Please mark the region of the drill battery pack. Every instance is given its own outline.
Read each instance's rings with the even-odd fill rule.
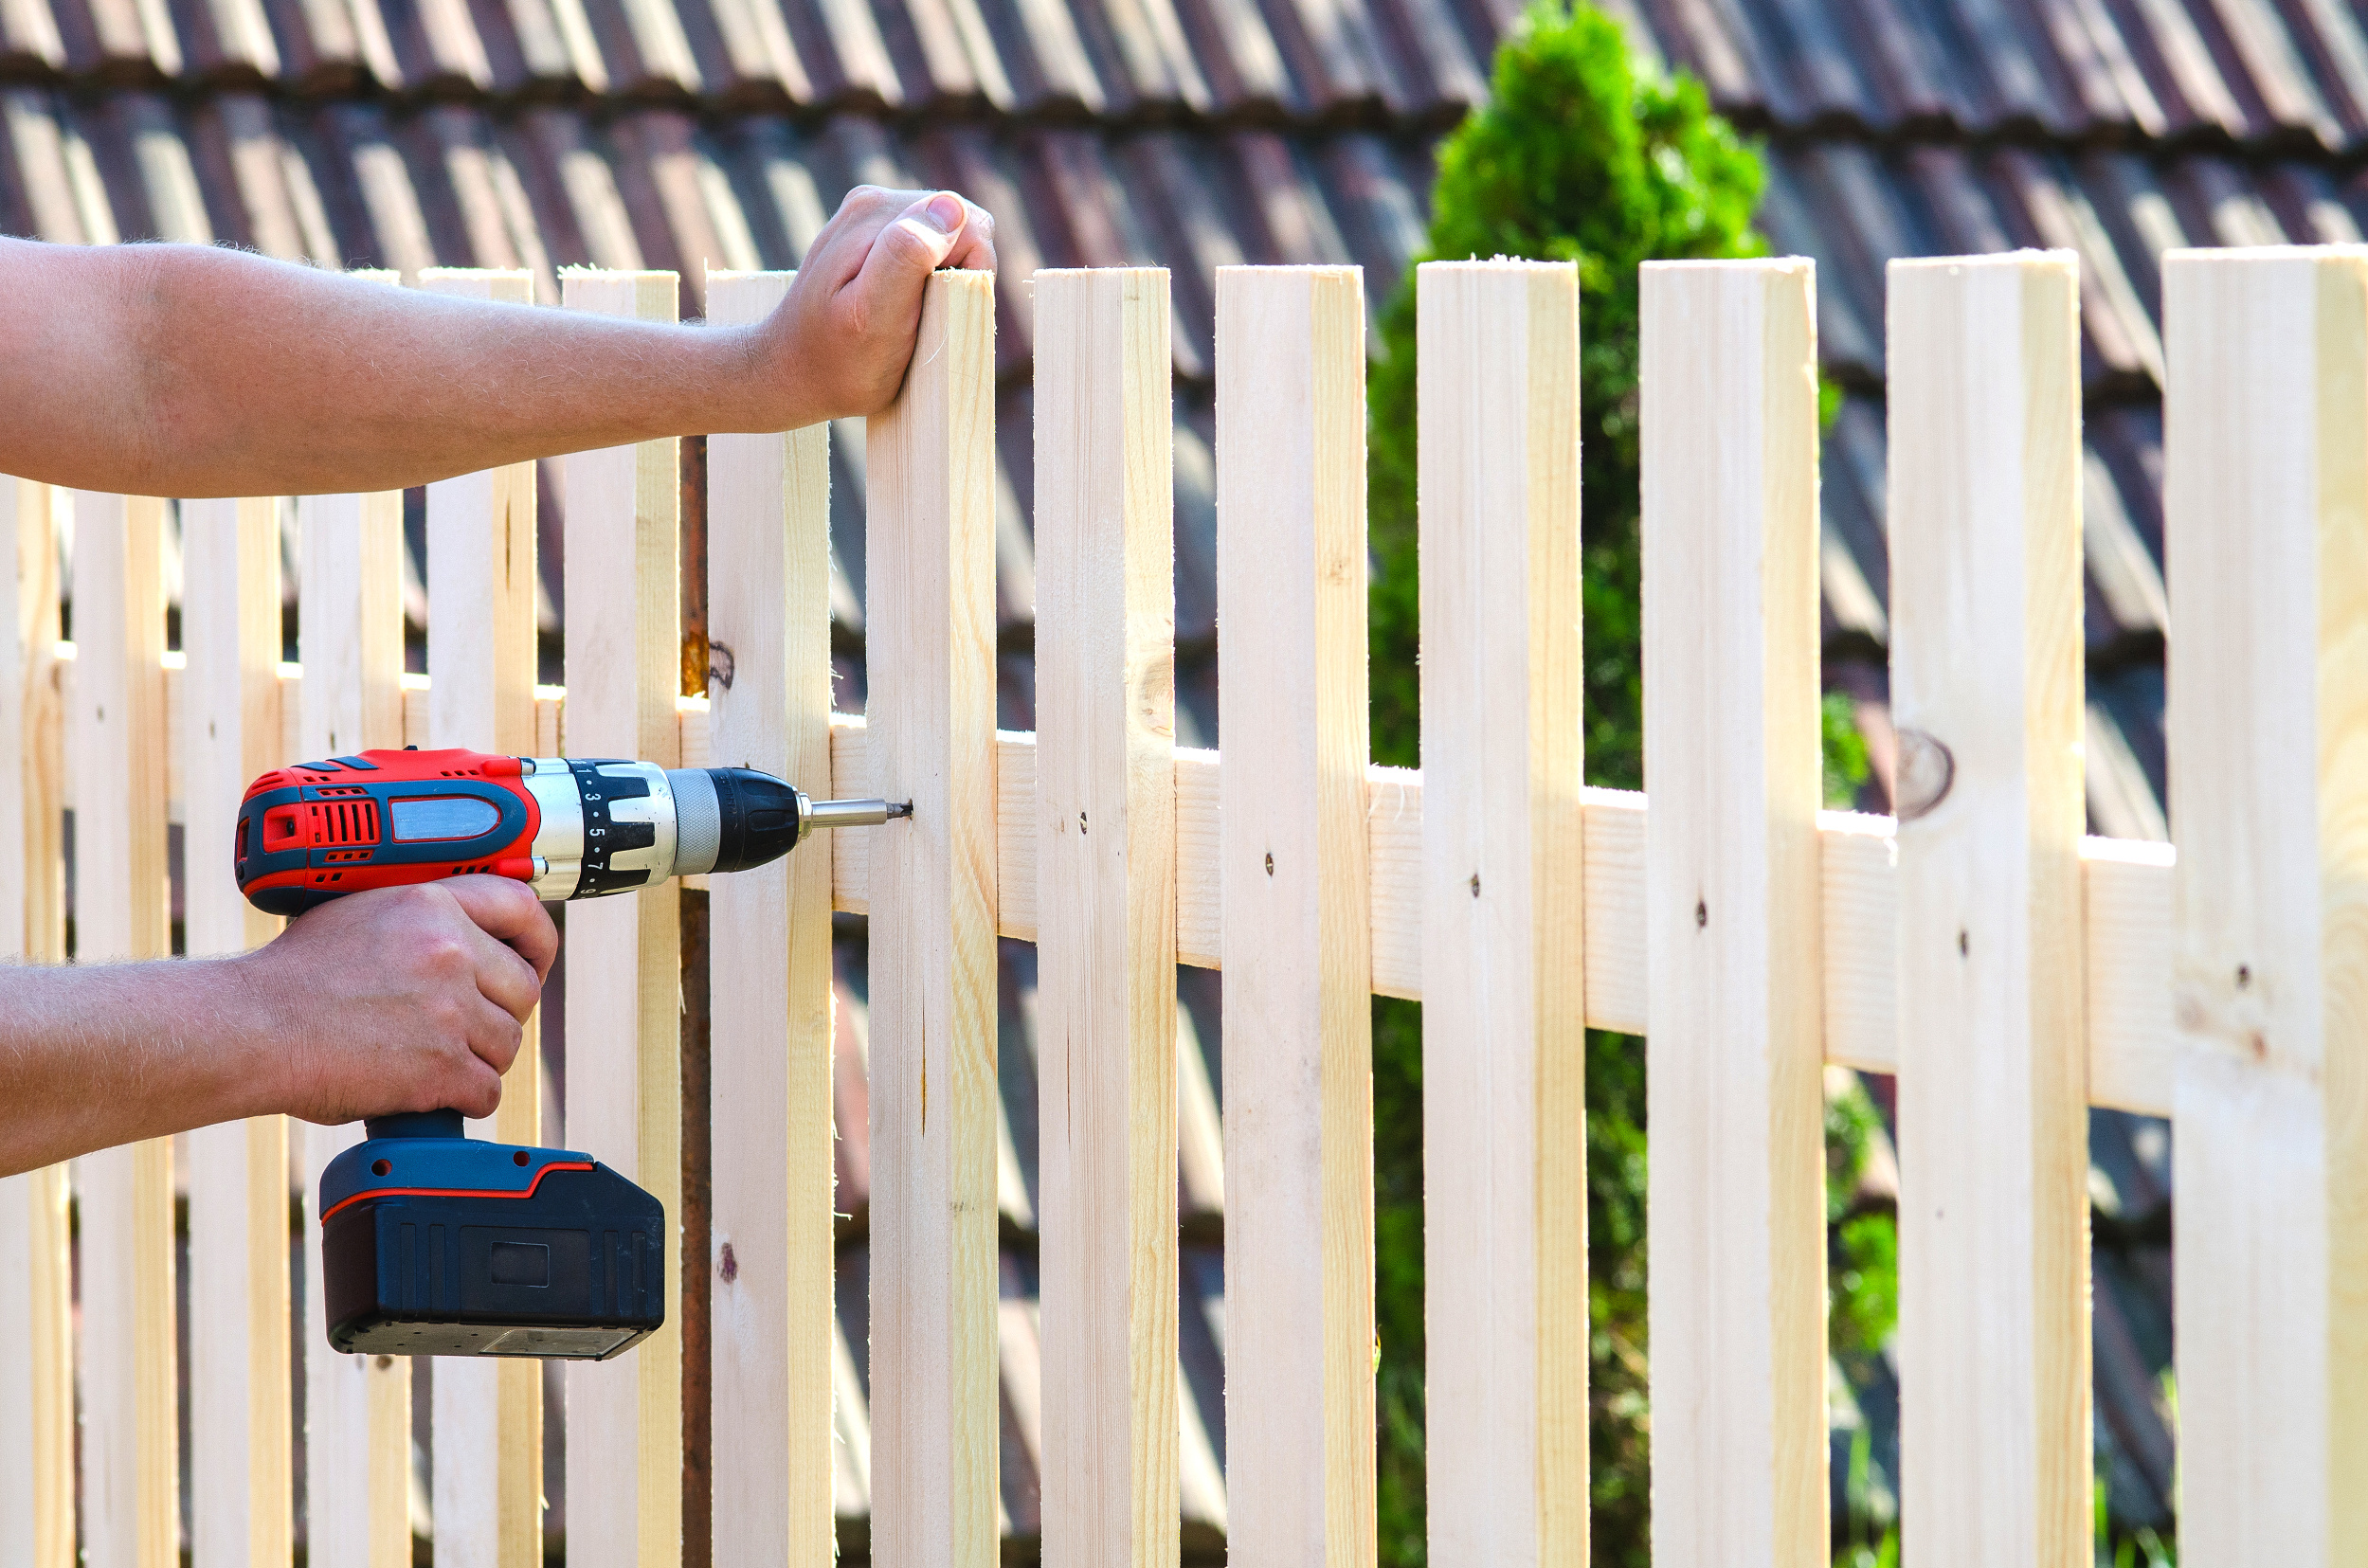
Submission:
[[[496,1356],[604,1361],[629,1348],[664,1324],[664,1208],[655,1197],[587,1154],[469,1140],[457,1110],[371,1119],[364,1142],[337,1155],[321,1177],[323,1293],[329,1341],[339,1352],[411,1356]]]

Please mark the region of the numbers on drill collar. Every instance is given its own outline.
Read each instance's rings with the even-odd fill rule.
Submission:
[[[647,798],[652,793],[647,779],[630,775],[603,775],[599,769],[615,759],[569,759],[568,764],[576,780],[582,803],[584,844],[581,874],[573,897],[581,898],[646,886],[650,875],[649,869],[611,870],[611,857],[618,853],[655,846],[657,832],[656,823],[614,820],[611,813],[614,801]]]

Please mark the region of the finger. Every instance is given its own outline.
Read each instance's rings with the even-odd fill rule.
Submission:
[[[464,1116],[479,1120],[492,1117],[497,1109],[503,1092],[500,1072],[479,1053],[473,1053],[467,1061],[444,1075],[430,1097],[435,1103],[424,1108],[446,1108],[460,1110]]]
[[[487,935],[510,947],[532,967],[538,981],[547,977],[557,951],[558,936],[550,915],[526,884],[492,875],[467,875],[436,884],[450,892],[473,923]]]
[[[962,270],[994,271],[998,262],[994,243],[994,220],[989,212],[966,199],[967,221],[945,264]]]
[[[483,999],[521,1024],[541,1000],[542,981],[532,965],[513,948],[479,932],[473,932],[476,987]]]
[[[877,235],[896,214],[931,192],[895,190],[861,185],[849,191],[831,219],[817,235],[802,270],[811,269],[828,276],[834,289],[858,273]]]
[[[922,282],[945,261],[967,225],[968,206],[955,193],[939,191],[913,204],[878,233],[860,272],[848,286],[862,318],[881,330],[910,318]]]
[[[498,1075],[507,1072],[518,1054],[523,1039],[521,1021],[497,1005],[480,1001],[470,1012],[465,1036],[471,1052],[478,1061],[490,1068]]]

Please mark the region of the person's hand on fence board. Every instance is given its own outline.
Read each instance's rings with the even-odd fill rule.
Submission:
[[[788,297],[757,333],[759,361],[783,401],[769,423],[790,429],[828,419],[878,413],[894,400],[914,350],[925,284],[936,269],[994,270],[992,215],[952,191],[895,190],[862,185],[851,191],[810,247]]]
[[[83,246],[0,238],[0,473],[99,492],[186,497],[336,494],[402,488],[529,460],[672,436],[778,430],[880,410],[894,398],[913,351],[926,279],[937,267],[993,268],[992,218],[956,193],[856,188],[815,241],[789,297],[769,320],[751,326],[664,325],[565,309],[472,300],[348,277],[219,246],[150,243]]]
[[[254,1114],[283,1113],[326,1125],[388,1113],[449,1108],[490,1116],[558,947],[551,918],[522,883],[474,875],[428,885],[358,892],[299,916],[270,945],[235,958],[116,964],[0,969],[0,1176],[95,1150]]]

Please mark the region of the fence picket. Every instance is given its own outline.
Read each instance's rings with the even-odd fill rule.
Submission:
[[[872,1535],[876,1558],[910,1568],[966,1568],[994,1559],[999,1502],[996,1184],[998,973],[995,935],[993,286],[987,275],[964,272],[936,275],[927,285],[913,365],[896,404],[868,424],[866,672],[873,793],[913,802],[913,818],[873,836],[870,961]]]
[[[1244,1561],[1300,1567],[1370,1564],[1375,1549],[1369,870],[1365,807],[1369,744],[1365,622],[1364,304],[1359,268],[1237,268],[1218,271],[1216,446],[1220,684],[1225,697],[1220,786],[1227,1316],[1228,1549]]]
[[[240,1568],[287,1559],[293,1534],[287,1122],[272,1114],[197,1129],[189,1134],[190,1317],[203,1330],[190,1334],[191,1544],[194,1568]],[[280,923],[249,906],[236,885],[230,856],[237,814],[247,783],[283,761],[279,667],[282,644],[278,500],[265,498],[183,501],[182,679],[175,747],[182,752],[186,948],[192,957],[238,953],[268,942]]]
[[[38,1568],[69,1568],[75,1558],[71,1317],[67,1166],[58,1164],[0,1179],[0,1560]],[[0,592],[0,730],[17,748],[14,766],[0,765],[0,954],[27,963],[55,963],[63,957],[62,866],[63,720],[54,650],[59,629],[58,548],[53,519],[57,495],[48,485],[0,477],[0,563],[9,576]]]
[[[1159,269],[1039,272],[1036,281],[1037,769],[1033,795],[1039,942],[1039,1113],[1043,1557],[1050,1568],[1172,1563],[1179,1550],[1176,904],[1174,872],[1174,602],[1168,275]]]
[[[1578,274],[1571,264],[1431,262],[1419,270],[1422,771],[1420,927],[1423,992],[1426,1382],[1429,1553],[1441,1563],[1583,1564],[1587,1543],[1587,1329],[1583,964]]]
[[[711,1091],[713,1153],[712,1302],[714,1557],[720,1562],[825,1568],[833,1561],[834,1165],[830,883],[835,834],[816,834],[786,860],[711,883],[710,972],[732,979],[711,988]],[[711,683],[712,766],[750,766],[795,781],[817,800],[829,794],[828,731],[831,705],[828,426],[820,424],[783,434],[710,436],[708,447],[708,626],[713,663],[732,673]],[[759,322],[786,295],[795,275],[711,273],[706,286],[710,319],[720,325]]]
[[[76,783],[77,959],[82,963],[162,958],[170,951],[162,660],[165,632],[161,550],[165,502],[78,491],[75,496],[74,606],[79,668],[66,727]],[[161,1137],[84,1156],[75,1163],[79,1196],[84,1559],[95,1568],[171,1568],[179,1544],[172,1141]]]
[[[535,469],[531,460],[449,478],[426,486],[428,745],[528,756],[535,752],[533,696],[537,662]],[[541,1521],[543,1395],[540,1364],[530,1361],[445,1358],[436,1366],[432,1388],[434,1451],[432,1515],[437,1560],[450,1568],[539,1568],[543,1556]],[[495,1118],[471,1123],[470,1134],[525,1145],[541,1142],[539,1011],[528,1020]],[[421,289],[453,297],[524,305],[532,302],[532,276],[524,271],[427,270],[419,275]]]
[[[569,546],[565,559],[567,734],[570,754],[677,765],[679,673],[678,442],[672,437],[567,457]],[[657,1196],[678,1223],[667,1226],[662,1279],[678,1298],[680,1184],[679,892],[672,883],[579,904],[569,911],[567,1127],[569,1141]],[[681,1530],[680,1316],[678,1302],[664,1326],[618,1361],[568,1363],[569,1553],[577,1568],[651,1567],[678,1560]],[[562,279],[566,308],[667,323],[677,317],[678,279],[671,272],[571,272]]]
[[[1646,874],[1651,1378],[1654,1417],[1652,1513],[1655,1560],[1670,1568],[1759,1562],[1792,1568],[1828,1561],[1821,1052],[1817,402],[1812,265],[1794,261],[1647,264],[1640,296],[1645,774],[1649,801]]]
[[[2088,1247],[2088,1121],[2080,936],[2084,710],[2080,512],[2078,258],[2069,252],[1892,262],[1888,276],[1891,695],[1903,749],[1897,848],[1899,1224],[1904,1546],[1918,1565],[2080,1564],[2093,1557]]]
[[[2244,1562],[2315,1565],[2356,1561],[2368,1529],[2368,967],[2360,949],[2368,899],[2368,252],[2343,249],[2172,253],[2166,260],[2166,539],[2171,617],[2168,727],[2175,891],[2174,1012],[2180,1046],[2175,1090],[2173,1253],[2181,1474],[2180,1561],[2202,1568]]]
[[[410,1362],[407,1358],[339,1355],[329,1346],[319,1275],[318,1179],[329,1162],[364,1136],[358,1124],[304,1127],[303,1245],[305,1249],[306,1505],[308,1560],[318,1568],[402,1568],[411,1560],[408,1510]],[[303,673],[299,702],[300,761],[402,745],[402,498],[399,491],[300,497],[299,649]]]

